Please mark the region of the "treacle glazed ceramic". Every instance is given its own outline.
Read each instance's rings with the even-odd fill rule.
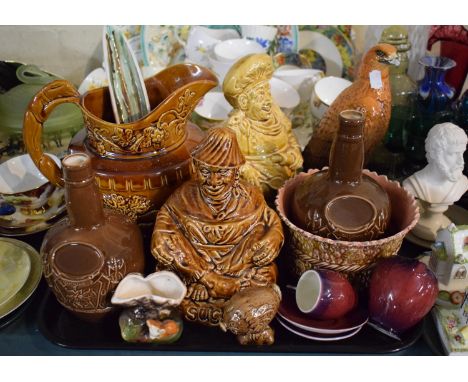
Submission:
[[[92,321],[100,319],[113,310],[110,299],[112,293],[122,279],[130,272],[142,272],[144,268],[144,259],[143,240],[138,226],[126,217],[112,210],[103,208],[103,202],[96,185],[90,159],[85,153],[67,155],[62,162],[65,187],[65,194],[68,216],[51,227],[44,238],[40,251],[43,261],[45,279],[61,305],[81,318]]]
[[[135,219],[158,209],[179,184],[189,178],[190,151],[203,137],[201,130],[195,125],[186,121],[202,96],[217,84],[216,76],[206,68],[192,64],[180,64],[167,68],[145,81],[152,112],[134,123],[115,124],[108,87],[93,90],[80,97],[78,92],[69,81],[61,80],[55,81],[45,86],[34,98],[25,114],[23,135],[26,147],[35,164],[53,184],[63,186],[63,179],[60,169],[43,153],[41,143],[43,124],[55,107],[63,103],[73,103],[79,105],[83,113],[86,129],[80,131],[72,140],[69,148],[72,153],[83,152],[90,156],[99,190],[103,195],[105,205],[125,214],[131,218]]]
[[[151,250],[158,263],[158,269],[174,271],[187,285],[187,295],[181,305],[186,319],[213,326],[220,325],[226,301],[246,288],[271,287],[275,284],[277,276],[277,268],[274,262],[283,243],[283,235],[281,223],[275,211],[268,207],[260,189],[240,179],[240,167],[246,161],[240,149],[234,132],[228,128],[213,128],[192,153],[195,174],[194,179],[186,182],[171,195],[159,212],[153,232]],[[254,326],[250,332],[241,330],[235,334],[257,333]],[[270,295],[258,292],[268,300]],[[251,338],[254,343],[261,338]],[[263,300],[257,296],[255,301]]]
[[[362,173],[364,160],[364,146],[363,127],[365,119],[364,114],[356,110],[344,110],[339,115],[339,129],[336,134],[330,151],[330,168],[309,175],[296,189],[292,202],[292,215],[294,224],[309,232],[324,237],[341,240],[354,241],[376,240],[382,237],[389,223],[391,210],[388,195],[378,182],[367,175]]]
[[[288,228],[286,232],[287,241],[291,249],[288,254],[292,273],[298,278],[306,271],[310,269],[322,268],[337,271],[351,276],[370,267],[380,258],[389,257],[396,255],[406,234],[415,226],[419,218],[419,211],[414,197],[397,182],[388,180],[386,176],[378,175],[365,169],[363,173],[376,181],[387,193],[390,200],[391,212],[389,226],[381,239],[368,241],[353,241],[335,240],[319,236],[306,231],[295,225],[292,221],[292,201],[295,190],[302,181],[312,174],[320,171],[316,169],[298,175],[286,182],[284,186],[279,190],[276,200],[277,210],[281,218]]]

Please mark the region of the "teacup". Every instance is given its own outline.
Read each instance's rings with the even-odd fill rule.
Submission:
[[[215,73],[216,74],[220,84],[222,85],[224,78],[231,67],[235,62],[236,61],[226,61],[228,62],[218,60],[215,56],[213,52],[212,51],[209,55],[208,53],[209,66]]]
[[[206,94],[196,107],[192,119],[194,118],[198,126],[206,130],[219,124],[228,118],[228,114],[232,110],[232,106],[226,100],[223,93],[218,91],[211,91]],[[296,90],[283,81],[273,78],[270,81],[271,94],[274,100],[287,116],[291,111],[291,110],[299,104],[299,96]]]
[[[246,39],[230,39],[217,43],[214,47],[214,55],[216,60],[223,62],[228,62],[233,63],[240,58],[250,54],[265,53],[266,49],[261,45],[255,41],[250,40]]]
[[[277,29],[276,27],[260,25],[241,25],[241,33],[242,37],[250,40],[254,40],[267,50],[271,47],[271,45],[275,38],[277,33]]]
[[[274,73],[274,77],[275,77],[290,84],[292,87],[298,91],[301,98],[301,102],[309,101],[314,87],[315,83],[321,79],[324,75],[322,71],[314,69],[298,68],[290,68],[279,67]]]
[[[232,109],[232,107],[225,98],[223,93],[218,91],[213,91],[206,94],[195,108],[194,112],[197,125],[203,129],[207,130],[218,125],[227,119],[229,113]]]
[[[224,40],[231,39],[240,37],[234,29],[212,29],[201,26],[193,26],[190,31],[185,49],[187,58],[190,61],[198,64],[207,66],[209,62],[208,56],[215,45]]]
[[[357,305],[357,295],[350,283],[344,276],[337,272],[326,270],[309,270],[301,275],[296,288],[296,303],[300,311],[315,319],[328,320],[340,318],[352,310]]]
[[[330,76],[321,79],[315,84],[313,93],[311,99],[311,107],[313,115],[317,118],[321,119],[327,110],[329,106],[333,103],[336,98],[341,92],[353,83],[343,78]]]
[[[300,102],[300,97],[298,92],[290,85],[286,82],[274,77],[272,77],[270,81],[271,93],[273,98],[278,105],[283,111],[288,116],[292,111]]]
[[[18,208],[24,211],[37,210],[45,205],[55,188],[41,172],[36,167],[28,153],[20,156],[12,158],[0,165],[0,201],[9,206],[7,209],[3,208],[5,215],[13,214]],[[58,166],[60,166],[60,162],[58,158],[50,154],[46,154],[53,159]]]

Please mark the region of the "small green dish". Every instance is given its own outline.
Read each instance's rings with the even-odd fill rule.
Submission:
[[[16,247],[18,251],[25,251],[29,257],[30,269],[28,278],[18,292],[4,303],[0,305],[0,319],[6,316],[21,306],[25,302],[26,302],[36,289],[42,276],[42,262],[39,253],[31,246],[19,240],[6,238],[0,238],[0,256],[2,256],[4,248],[9,247],[9,248]]]

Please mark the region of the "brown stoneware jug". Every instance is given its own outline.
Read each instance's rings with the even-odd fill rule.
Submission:
[[[63,176],[58,166],[42,152],[42,138],[43,124],[56,106],[63,103],[74,103],[81,108],[86,129],[81,130],[72,140],[69,148],[71,153],[83,152],[90,156],[99,190],[103,196],[105,206],[118,210],[133,219],[152,216],[160,207],[175,188],[190,177],[189,166],[191,149],[202,140],[203,134],[197,126],[187,121],[196,105],[206,92],[218,84],[216,77],[210,70],[194,64],[180,64],[167,68],[145,81],[152,112],[139,120],[125,124],[117,124],[114,119],[108,87],[92,90],[81,97],[71,83],[65,80],[57,80],[47,85],[38,92],[31,102],[25,115],[23,135],[26,148],[38,168],[53,184],[63,186]]]
[[[85,320],[98,320],[112,310],[110,299],[119,282],[130,272],[144,272],[144,253],[141,233],[137,225],[124,216],[110,209],[104,209],[102,199],[98,191],[90,159],[85,153],[67,155],[62,161],[66,203],[68,216],[54,225],[46,234],[41,249],[45,277],[49,286],[53,291],[58,301],[66,308]]]
[[[387,194],[377,182],[367,175],[362,173],[364,158],[364,146],[363,133],[364,117],[363,113],[353,110],[346,110],[341,112],[339,116],[340,120],[339,129],[334,139],[331,150],[329,168],[309,175],[297,188],[294,195],[292,208],[294,223],[301,228],[314,234],[328,238],[349,241],[362,241],[379,239],[383,235],[388,225],[390,217],[390,202]]]

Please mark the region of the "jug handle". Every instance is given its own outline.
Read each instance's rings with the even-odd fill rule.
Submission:
[[[35,164],[42,174],[53,184],[62,188],[64,183],[61,169],[52,158],[44,154],[42,147],[42,139],[43,125],[56,106],[65,103],[74,103],[79,105],[80,101],[80,95],[71,83],[65,80],[56,80],[44,86],[34,97],[30,103],[24,117],[23,140],[27,151]]]

